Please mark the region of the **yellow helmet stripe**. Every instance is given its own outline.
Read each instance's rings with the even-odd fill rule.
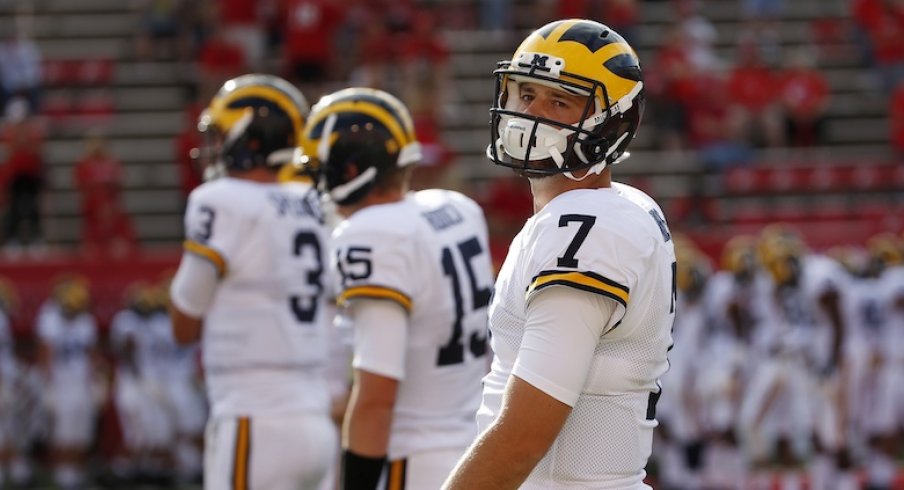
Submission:
[[[365,101],[358,100],[356,101],[341,101],[331,105],[321,112],[313,116],[315,119],[309,122],[310,127],[316,127],[321,121],[326,119],[329,115],[350,112],[362,113],[372,117],[382,123],[390,132],[395,139],[400,142],[402,146],[407,145],[414,141],[414,135],[405,129],[393,115],[382,106]]]
[[[215,101],[212,111],[219,114],[219,118],[226,126],[230,127],[244,114],[245,108],[235,109],[229,108],[230,104],[237,100],[248,97],[259,97],[268,100],[273,100],[288,114],[296,130],[300,132],[304,124],[304,120],[295,103],[286,94],[279,90],[271,87],[263,86],[248,86],[236,90],[224,98]]]

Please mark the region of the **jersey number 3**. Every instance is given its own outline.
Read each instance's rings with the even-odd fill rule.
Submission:
[[[307,295],[294,295],[289,298],[291,310],[299,323],[312,323],[316,316],[319,296],[323,289],[321,281],[321,276],[323,272],[323,267],[320,243],[316,234],[309,231],[299,231],[294,238],[292,251],[294,257],[301,257],[306,248],[312,251],[317,265],[305,272],[305,282],[314,289],[315,293]]]

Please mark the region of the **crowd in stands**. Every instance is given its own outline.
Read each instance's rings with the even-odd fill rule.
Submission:
[[[443,30],[480,28],[503,33],[547,19],[578,16],[601,19],[633,39],[646,2],[635,0],[538,1],[531,9],[515,9],[511,0],[485,0],[467,3],[402,1],[272,0],[251,3],[231,0],[145,0],[134,5],[138,28],[132,52],[136,61],[177,60],[194,67],[184,71],[186,125],[173,146],[185,194],[199,182],[190,153],[197,141],[190,123],[221,82],[243,72],[259,70],[277,73],[299,84],[312,103],[326,90],[347,84],[373,86],[401,95],[415,116],[417,131],[426,147],[425,181],[441,181],[455,156],[442,137],[442,120],[455,107],[456,88],[450,85],[449,51],[442,37]],[[755,162],[760,148],[819,147],[827,142],[826,116],[833,93],[821,65],[841,43],[856,41],[864,67],[889,98],[892,147],[904,152],[904,94],[898,88],[902,61],[899,38],[904,35],[904,11],[892,0],[850,0],[848,8],[854,22],[813,18],[809,43],[794,49],[784,47],[780,17],[786,6],[782,0],[738,0],[743,17],[731,51],[717,51],[717,32],[701,0],[657,0],[669,3],[675,18],[644,66],[648,99],[646,132],[652,132],[653,146],[673,155],[692,153],[704,173],[720,173],[726,168]],[[57,127],[75,114],[77,125],[102,126],[109,123],[116,108],[109,88],[115,63],[109,60],[43,60],[33,39],[31,13],[24,7],[16,17],[16,31],[8,33],[0,48],[3,105],[22,96],[28,103],[27,117],[47,116]],[[4,242],[27,243],[31,238],[17,236],[19,219],[7,219]],[[9,187],[20,163],[1,166],[0,183]],[[9,192],[5,200],[13,216],[22,215]],[[44,86],[58,87],[46,98],[41,94]]]

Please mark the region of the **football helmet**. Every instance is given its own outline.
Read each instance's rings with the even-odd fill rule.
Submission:
[[[6,313],[7,315],[11,315],[15,313],[20,302],[17,292],[12,282],[4,278],[0,277],[0,312]]]
[[[351,205],[364,198],[387,171],[394,168],[401,168],[418,163],[421,159],[421,147],[416,138],[412,118],[407,108],[395,97],[385,92],[369,88],[347,88],[322,97],[313,108],[304,129],[302,140],[305,157],[309,160],[306,166],[315,168],[314,173],[318,175],[319,186],[337,205]]]
[[[159,294],[155,287],[143,282],[139,282],[131,284],[126,292],[126,303],[129,308],[142,317],[147,317],[159,310]]]
[[[91,299],[88,281],[83,277],[76,275],[65,275],[57,280],[53,288],[52,295],[53,299],[57,304],[64,315],[69,319],[89,310]]]
[[[685,297],[692,301],[698,299],[704,290],[707,281],[711,274],[712,270],[709,260],[698,249],[687,247],[676,247],[676,283],[677,289],[683,293]]]
[[[756,240],[753,236],[745,235],[738,235],[727,241],[723,248],[721,256],[721,269],[731,272],[739,282],[746,282],[752,279],[756,272],[757,263]]]
[[[570,19],[552,22],[531,33],[516,50],[511,60],[501,61],[494,73],[496,78],[494,103],[491,108],[491,141],[486,154],[496,164],[516,169],[529,176],[539,176],[561,173],[573,180],[580,180],[591,174],[599,174],[610,164],[618,163],[628,157],[627,149],[637,131],[644,107],[644,87],[639,60],[633,48],[617,33],[605,25],[591,20]],[[587,97],[579,120],[566,123],[519,111],[522,97],[520,85],[527,82],[544,85],[569,94]],[[581,179],[574,177],[573,171],[590,169]]]
[[[288,82],[276,76],[263,74],[247,74],[226,81],[201,114],[198,121],[198,129],[202,134],[204,143],[198,154],[206,181],[223,175],[229,170],[247,170],[257,167],[278,168],[300,158],[301,154],[299,146],[300,136],[310,106],[301,92]]]
[[[880,233],[873,236],[867,241],[866,248],[868,253],[871,272],[877,275],[888,268],[904,264],[904,254],[902,254],[902,248],[897,236],[891,233]]]
[[[764,268],[778,285],[796,285],[802,271],[802,262],[805,249],[801,241],[795,235],[779,234],[761,236],[759,246],[760,260]]]

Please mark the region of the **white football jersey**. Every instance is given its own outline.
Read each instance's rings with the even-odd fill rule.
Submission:
[[[89,379],[91,375],[91,361],[89,357],[90,350],[94,348],[97,342],[97,327],[94,317],[87,313],[82,313],[71,319],[64,317],[59,308],[44,308],[38,317],[37,324],[38,336],[42,343],[50,349],[52,377],[57,378],[66,378]]]
[[[323,372],[327,354],[326,331],[328,324],[323,291],[328,239],[317,194],[311,186],[300,183],[261,183],[226,177],[201,185],[190,194],[185,219],[186,237],[185,250],[207,259],[218,268],[220,279],[212,304],[204,316],[202,352],[208,392],[213,416],[239,416],[292,413],[303,411],[326,412],[330,404]]]
[[[820,370],[826,368],[831,361],[834,336],[828,316],[820,304],[820,298],[831,289],[843,295],[847,274],[840,264],[823,255],[812,254],[803,257],[801,264],[801,274],[797,285],[780,287],[778,293],[773,287],[768,296],[770,300],[766,310],[773,338],[778,339],[778,349],[790,355],[802,354],[805,361],[812,368]]]
[[[153,313],[147,316],[143,316],[130,309],[124,309],[117,313],[111,322],[110,341],[115,348],[122,349],[128,340],[133,342],[135,361],[139,374],[142,378],[163,380],[174,377],[189,377],[193,370],[195,346],[180,346],[175,341],[168,315],[161,313]]]
[[[395,301],[409,313],[404,364],[396,400],[388,453],[390,459],[403,458],[416,451],[467,446],[476,436],[474,417],[480,402],[481,380],[487,369],[486,313],[492,290],[492,267],[488,251],[488,230],[482,211],[476,203],[456,191],[426,190],[407,194],[401,202],[367,207],[356,212],[338,226],[333,235],[338,297],[340,306],[357,298],[375,298]]]
[[[740,337],[738,341],[748,344],[751,349],[750,355],[769,356],[777,337],[772,335],[774,322],[765,312],[771,301],[768,296],[773,283],[761,272],[757,272],[747,283],[740,283],[730,271],[718,271],[709,281],[705,298],[707,313],[714,323],[715,329],[729,336]],[[744,330],[740,332],[736,331],[736,326],[730,316],[730,308],[737,308]]]
[[[655,405],[661,391],[658,380],[668,369],[667,353],[672,343],[671,330],[675,313],[675,256],[671,236],[659,207],[649,196],[630,186],[616,183],[611,188],[572,190],[556,197],[526,223],[514,240],[498,276],[489,319],[494,356],[491,372],[485,379],[483,403],[478,414],[479,429],[482,433],[500,413],[505,387],[517,361],[523,337],[528,303],[549,286],[563,286],[608,297],[617,305],[614,320],[599,338],[584,387],[557,439],[529,477],[523,488],[641,488],[656,426]]]
[[[8,315],[4,311],[0,310],[0,373],[4,372],[12,368],[12,366],[15,362],[14,357],[14,347],[13,349],[14,340],[12,334],[11,327]]]
[[[886,356],[894,362],[904,365],[904,309],[896,305],[900,301],[904,301],[904,264],[886,270],[882,275],[883,290],[887,292],[889,305],[889,318],[888,337],[884,344]],[[902,399],[902,407],[904,407],[904,399]]]

